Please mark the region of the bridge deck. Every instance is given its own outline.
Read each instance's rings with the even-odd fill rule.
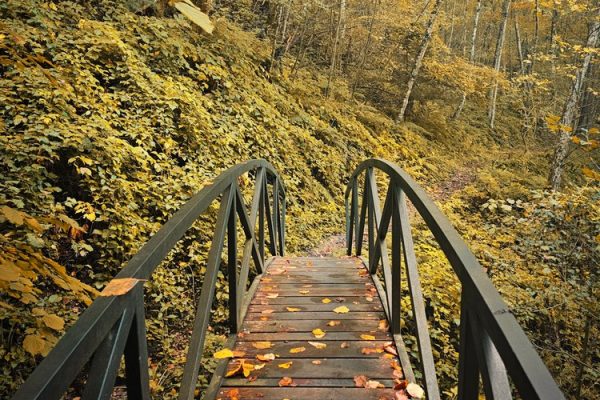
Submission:
[[[398,360],[380,298],[365,265],[357,258],[284,258],[278,257],[270,264],[251,303],[233,351],[243,352],[244,362],[265,366],[252,372],[245,378],[241,372],[224,379],[217,397],[223,399],[333,399],[394,399],[394,380],[402,375]],[[374,386],[378,383],[385,387],[370,389],[356,386],[355,377],[361,376],[372,381],[362,386]],[[227,369],[231,374],[239,368],[243,359],[237,358],[229,361]],[[271,353],[277,356],[273,361],[258,361],[256,357]],[[343,309],[333,310],[342,306],[347,307],[347,312]]]

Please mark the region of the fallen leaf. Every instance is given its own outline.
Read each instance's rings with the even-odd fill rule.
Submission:
[[[337,321],[331,320],[333,321],[329,321],[327,325],[333,327],[333,326],[337,326],[341,324],[341,321]]]
[[[354,376],[355,387],[364,387],[368,380],[368,378],[364,375],[363,375]]]
[[[57,331],[61,331],[64,327],[64,320],[60,317],[54,314],[48,314],[50,315],[45,315],[42,319],[45,325],[50,328]]]
[[[389,341],[389,345],[387,342],[384,346],[384,349],[386,352],[397,356],[398,354],[394,345],[390,342]]]
[[[247,378],[254,369],[254,365],[244,360],[242,360],[242,362],[243,376]]]
[[[311,363],[315,365],[321,365],[322,361],[320,360],[313,360]]]
[[[134,288],[137,283],[144,280],[133,278],[120,278],[111,280],[99,295],[104,297],[113,296],[118,296],[126,294]]]
[[[361,339],[366,340],[375,340],[375,336],[367,334],[361,334],[360,337]]]
[[[267,309],[262,311],[261,310],[261,314],[270,314],[274,312],[276,310],[271,309]]]
[[[394,380],[395,383],[394,390],[403,390],[407,387],[408,383],[406,380],[403,380],[398,379]]]
[[[348,313],[350,311],[348,307],[344,306],[340,306],[332,310],[336,313]]]
[[[404,391],[398,391],[394,393],[396,394],[395,395],[394,400],[409,400],[409,398]]]
[[[290,307],[286,307],[287,311],[292,312],[297,312],[302,310],[300,308]]]
[[[254,370],[259,370],[263,368],[265,368],[263,367],[267,364],[263,363],[258,364],[254,365]]]
[[[237,362],[237,361],[228,366],[228,369],[225,376],[228,377],[234,376],[238,374],[238,373],[242,371],[242,363],[241,361]],[[233,367],[234,368],[229,368],[229,367]]]
[[[368,389],[382,388],[386,387],[384,385],[377,381],[374,380],[370,380],[365,383],[364,387]]]
[[[331,302],[331,299],[327,298],[323,298],[321,301],[322,303],[327,304]]]
[[[42,354],[46,346],[46,342],[41,336],[35,335],[27,335],[23,342],[23,348],[28,352],[33,355]]]
[[[384,320],[380,320],[378,325],[378,329],[382,331],[387,331],[389,328],[389,324],[387,320],[383,319]]]
[[[234,353],[229,349],[225,348],[221,350],[214,353],[213,357],[216,359],[221,359],[230,358],[234,357]]]
[[[308,341],[309,344],[318,349],[323,349],[327,347],[327,345],[326,343],[318,342]]]
[[[307,349],[304,347],[296,347],[298,348],[293,348],[289,350],[289,352],[294,354],[297,353],[303,352]]]
[[[312,331],[312,332],[315,337],[315,338],[319,339],[323,338],[326,334],[327,333],[319,328],[317,328]]]
[[[235,388],[227,391],[227,397],[231,400],[239,400],[239,389]]]
[[[277,293],[271,293],[267,295],[266,298],[270,299],[274,299],[278,297],[280,295]]]
[[[256,355],[256,358],[260,361],[271,361],[275,359],[276,357],[274,353],[267,353],[265,354],[260,354]]]
[[[366,355],[376,353],[382,353],[383,351],[384,350],[380,348],[366,347],[368,348],[363,348],[361,349],[361,353]]]
[[[272,347],[272,343],[268,341],[260,341],[258,342],[253,342],[252,345],[254,348],[259,349],[268,349]]]
[[[413,398],[415,398],[420,399],[424,397],[425,393],[423,389],[418,385],[414,383],[409,383],[406,388],[407,393]]]
[[[371,302],[373,302],[374,298],[370,296],[368,296],[364,299],[366,299],[366,301]]]
[[[340,346],[341,348],[345,348],[344,349],[349,347],[348,343],[346,342],[342,342]]]
[[[300,290],[299,293],[302,294],[307,294],[311,292],[308,290]]]
[[[292,385],[293,381],[292,378],[288,377],[283,377],[278,383],[280,387],[288,386]]]
[[[278,364],[278,367],[281,368],[285,369],[289,369],[293,363],[291,360],[290,362]]]

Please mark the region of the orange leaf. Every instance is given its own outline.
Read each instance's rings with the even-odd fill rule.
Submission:
[[[377,381],[374,380],[370,380],[365,383],[364,387],[368,389],[382,388],[386,387],[384,385]]]
[[[358,387],[364,387],[368,380],[368,378],[364,375],[359,375],[354,377],[355,386]]]
[[[134,278],[121,278],[117,279],[114,279],[110,281],[103,291],[99,293],[99,296],[105,296],[103,297],[114,296],[118,296],[126,294],[132,290],[138,282],[144,281],[143,280]]]
[[[278,383],[280,387],[289,386],[290,386],[294,383],[293,382],[292,378],[288,377],[283,377]]]
[[[297,312],[302,310],[300,308],[290,307],[286,307],[287,311],[292,312]]]
[[[319,365],[323,362],[320,360],[314,360],[310,362],[315,365]]]
[[[298,348],[293,348],[288,351],[291,353],[295,353],[293,354],[303,352],[307,349],[304,347],[296,347]]]
[[[229,365],[234,368],[228,368],[228,369],[225,376],[228,377],[234,376],[238,374],[238,373],[242,371],[242,364],[241,360],[240,362],[237,361]]]
[[[360,337],[361,339],[366,340],[375,340],[375,337],[372,335],[365,334],[361,334]]]
[[[331,320],[333,321],[329,321],[327,325],[333,327],[333,326],[337,326],[341,324],[341,321],[337,321]]]
[[[384,319],[379,321],[378,329],[382,331],[387,331],[389,329],[389,325],[388,321]]]

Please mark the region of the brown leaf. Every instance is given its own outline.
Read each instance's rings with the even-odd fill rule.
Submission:
[[[48,314],[50,315],[45,315],[42,319],[45,325],[50,328],[57,331],[61,331],[64,327],[64,320],[60,317],[54,314]]]
[[[388,331],[389,327],[389,324],[387,320],[385,319],[379,321],[378,329],[382,331]]]
[[[103,291],[99,293],[99,296],[107,297],[110,296],[118,296],[126,294],[132,290],[138,282],[144,281],[143,280],[134,278],[118,278],[110,281]]]
[[[346,342],[342,342],[340,346],[341,348],[345,348],[344,349],[349,347],[348,343]]]
[[[384,349],[386,352],[397,356],[398,354],[394,345],[390,342],[389,345],[387,342],[384,346]]]
[[[241,372],[242,370],[242,362],[240,361],[236,361],[228,365],[228,369],[225,375],[225,377],[229,377],[234,376]]]
[[[380,348],[368,347],[367,348],[363,348],[361,349],[361,353],[366,355],[376,353],[382,353],[383,351],[384,350]]]
[[[368,389],[382,388],[386,387],[384,385],[377,381],[373,380],[369,380],[365,383],[364,387]]]
[[[258,342],[253,342],[252,345],[254,348],[259,349],[268,349],[272,347],[272,343],[268,341],[260,341]]]
[[[23,342],[23,348],[28,352],[33,355],[42,354],[46,346],[46,342],[41,336],[35,335],[27,335]]]

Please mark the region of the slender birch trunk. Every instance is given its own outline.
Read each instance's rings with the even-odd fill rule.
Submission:
[[[576,76],[573,82],[569,96],[565,104],[559,126],[559,141],[555,149],[549,179],[549,183],[553,191],[559,189],[570,142],[573,124],[576,116],[577,108],[580,99],[584,81],[592,59],[592,52],[586,52],[582,62],[581,68],[577,71]],[[600,34],[600,21],[597,19],[591,24],[587,40],[586,47],[592,49],[598,45],[598,41]],[[600,9],[598,13],[597,17],[600,15]]]
[[[494,61],[494,70],[499,74],[501,63],[502,53],[504,44],[505,36],[511,2],[511,0],[504,0],[502,14],[502,21],[500,25],[496,47]],[[490,91],[489,98],[490,100],[488,114],[490,128],[494,128],[496,112],[496,104],[498,88],[498,83],[496,79]]]
[[[473,25],[472,37],[471,40],[471,46],[469,55],[469,59],[470,63],[474,63],[475,57],[475,52],[479,19],[481,11],[482,5],[482,0],[478,0],[476,7]],[[461,102],[453,114],[451,118],[452,120],[456,120],[460,115],[466,103],[467,94],[463,90]]]
[[[346,0],[340,0],[340,4],[336,29],[335,34],[333,40],[333,45],[330,69],[328,77],[327,85],[325,89],[325,96],[329,97],[331,91],[330,88],[335,74],[337,63],[338,55],[340,44],[340,39],[344,17],[346,5]]]
[[[428,22],[425,34],[422,39],[419,52],[417,56],[408,81],[406,93],[402,102],[400,111],[395,122],[398,123],[403,121],[405,116],[409,101],[415,82],[418,77],[422,63],[428,47],[439,10],[444,0],[436,0],[436,1]]]

